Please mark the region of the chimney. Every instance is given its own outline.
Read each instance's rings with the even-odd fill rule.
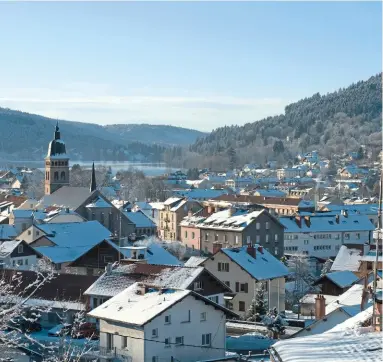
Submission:
[[[256,258],[256,251],[253,245],[252,244],[248,244],[247,249],[247,253],[254,258]]]
[[[235,214],[236,209],[235,208],[231,206],[228,210],[228,216],[230,217],[234,214]]]
[[[310,216],[305,216],[305,222],[308,228],[309,227],[311,226],[311,221]]]
[[[108,263],[105,268],[106,275],[110,275],[112,271],[112,263]]]
[[[213,208],[210,204],[207,208],[207,212],[209,216],[210,215],[213,213]]]
[[[263,253],[263,246],[259,245],[261,246],[258,246],[258,250],[262,255]]]
[[[347,218],[348,217],[348,213],[347,210],[342,210],[341,213],[343,216]]]
[[[221,243],[215,242],[217,243],[213,243],[213,254],[215,254],[221,250],[222,248],[222,243]]]
[[[69,208],[66,208],[65,211],[67,213],[69,213]]]
[[[192,210],[189,210],[188,213],[188,217],[192,217],[193,215],[193,214]]]
[[[318,294],[316,298],[315,299],[315,319],[318,320],[322,319],[325,315],[325,299],[323,295]]]
[[[145,295],[145,294],[147,290],[146,286],[143,284],[139,284],[137,285],[136,294],[139,295]]]
[[[336,215],[335,218],[336,223],[339,224],[340,220],[340,216],[338,215]]]
[[[295,218],[295,220],[299,228],[301,228],[302,224],[301,226],[302,221],[302,217],[299,215],[298,214]]]

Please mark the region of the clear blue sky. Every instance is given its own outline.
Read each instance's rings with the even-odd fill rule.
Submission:
[[[0,2],[0,105],[59,118],[104,124],[113,123],[143,123],[170,124],[204,130],[209,130],[227,124],[242,124],[282,112],[286,104],[317,92],[325,93],[367,78],[382,70],[382,18],[381,2],[301,2],[183,3],[179,2],[53,3],[10,3]]]

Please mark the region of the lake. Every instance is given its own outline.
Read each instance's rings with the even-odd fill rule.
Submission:
[[[126,170],[132,167],[136,169],[141,170],[145,175],[150,176],[159,176],[167,173],[176,171],[177,169],[172,168],[168,167],[163,163],[143,163],[139,162],[119,161],[97,161],[94,166],[102,166],[111,167],[113,174],[120,170]],[[23,166],[31,168],[38,168],[44,171],[44,161],[0,161],[0,167],[5,167],[16,166],[18,167]],[[77,164],[85,168],[92,168],[92,161],[70,161],[70,166]]]

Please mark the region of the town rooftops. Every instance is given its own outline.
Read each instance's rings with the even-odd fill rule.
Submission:
[[[345,270],[357,272],[359,269],[361,257],[361,251],[357,249],[351,249],[344,245],[342,245],[339,250],[337,255],[331,267],[331,271],[341,271]]]
[[[293,206],[298,207],[300,203],[301,199],[297,198],[286,197],[280,198],[282,197],[270,197],[262,196],[240,195],[222,195],[213,199],[214,200],[221,201],[236,202],[240,202],[256,204],[282,205],[289,206]]]
[[[341,323],[337,325],[325,333],[338,332],[344,332],[350,330],[350,331],[354,331],[358,328],[363,326],[363,324],[370,321],[372,317],[373,311],[373,307],[371,304],[371,306],[352,317]]]
[[[139,210],[135,212],[124,212],[124,213],[131,222],[135,224],[136,228],[154,228],[157,226],[156,225],[149,217],[145,215],[142,211]]]
[[[189,267],[193,267],[202,265],[208,258],[207,257],[195,256],[191,256],[184,265]]]
[[[328,362],[368,362],[381,361],[382,345],[383,332],[361,333],[354,333],[346,335],[343,333],[334,332],[319,334],[307,337],[295,338],[279,341],[271,347],[270,352],[275,362],[311,362],[315,361]]]
[[[17,232],[14,225],[2,224],[0,224],[0,240],[11,240],[13,239],[17,236]]]
[[[320,284],[322,283],[324,279],[328,279],[336,285],[341,288],[345,288],[357,282],[359,279],[353,272],[345,270],[346,271],[337,271],[331,272],[325,275],[315,282],[315,285]]]
[[[85,206],[88,208],[110,208],[112,205],[106,201],[101,197],[97,197],[95,200]]]
[[[215,308],[221,310],[227,314],[236,316],[234,313],[202,296],[192,291],[168,288],[159,288],[144,285],[146,284],[135,283],[98,307],[91,311],[88,315],[95,318],[115,321],[137,326],[143,326],[188,296],[191,296],[213,306]]]
[[[373,231],[375,227],[366,215],[350,215],[346,216],[342,215],[330,216],[319,214],[314,216],[305,216],[307,217],[299,216],[282,217],[278,220],[285,226],[285,233],[289,233],[293,232],[297,233],[306,232],[342,232],[365,231]]]
[[[0,258],[4,258],[9,256],[18,246],[19,244],[23,242],[24,241],[18,240],[12,240],[10,241],[6,241],[0,244]]]
[[[226,194],[227,194],[227,190],[206,189],[193,189],[189,190],[178,190],[173,192],[174,195],[182,197],[186,197],[198,200],[199,199],[205,199],[203,200],[214,198],[221,195]]]
[[[91,194],[91,193],[88,187],[82,187],[62,186],[57,190],[53,193],[49,195],[45,195],[42,199],[39,204],[44,207],[49,206],[56,206],[73,209],[77,209]]]
[[[255,258],[249,254],[247,246],[236,248],[224,248],[220,250],[223,253],[236,263],[250,275],[255,279],[260,281],[278,278],[286,276],[289,274],[287,267],[265,249],[256,244],[254,246]]]

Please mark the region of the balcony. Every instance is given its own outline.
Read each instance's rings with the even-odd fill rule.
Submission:
[[[111,360],[117,359],[124,362],[132,362],[133,360],[128,350],[119,349],[115,348],[99,347],[99,350],[95,351],[90,351],[81,357],[82,362],[83,361],[93,361],[100,358],[104,359]]]

